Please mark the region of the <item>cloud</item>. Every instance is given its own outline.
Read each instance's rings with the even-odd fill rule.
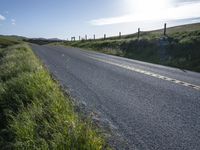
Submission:
[[[97,26],[99,26],[108,25],[124,23],[136,22],[145,21],[158,21],[165,20],[165,21],[169,20],[186,19],[191,18],[195,18],[200,17],[200,2],[198,1],[199,2],[187,3],[182,3],[182,5],[174,6],[169,7],[162,10],[156,10],[152,8],[146,11],[136,12],[131,14],[114,17],[106,18],[95,19],[88,22],[92,25]]]
[[[11,23],[12,25],[16,25],[16,20],[15,19],[11,19]]]
[[[200,0],[174,0],[174,2],[180,3],[185,2],[199,2]]]
[[[200,0],[171,0],[173,1],[173,5],[176,7],[183,5],[191,4],[195,3],[199,3],[200,1]]]
[[[0,21],[2,21],[6,19],[3,15],[0,14]]]
[[[132,22],[134,18],[132,17],[134,16],[129,15],[126,15],[122,16],[107,18],[102,18],[89,21],[90,24],[93,25],[99,26],[106,25],[114,24],[125,23]]]

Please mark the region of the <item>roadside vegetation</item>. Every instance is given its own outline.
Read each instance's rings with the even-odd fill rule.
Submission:
[[[24,39],[25,42],[34,43],[40,45],[51,44],[49,43],[56,42],[62,42],[62,40],[56,39],[45,39],[41,38],[29,39],[28,38]]]
[[[158,30],[146,32],[142,31],[138,40],[137,33],[123,36],[121,38],[117,37],[111,37],[106,39],[90,40],[84,41],[86,40],[71,42],[64,42],[54,43],[54,44],[67,46],[78,47],[105,53],[138,60],[169,66],[200,72],[200,23],[196,24],[193,24],[175,27],[167,29],[167,35],[163,37],[163,30]]]
[[[87,119],[80,118],[78,114],[74,110],[74,106],[70,98],[63,93],[57,82],[53,80],[48,72],[36,57],[28,45],[20,40],[16,40],[7,38],[0,37],[0,46],[1,44],[0,53],[0,150],[9,149],[40,149],[44,150],[51,149],[61,149],[96,150],[107,149],[105,142],[101,135],[101,132],[93,126],[92,122]]]

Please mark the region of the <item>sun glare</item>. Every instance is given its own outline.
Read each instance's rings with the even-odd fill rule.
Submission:
[[[127,11],[133,15],[137,15],[138,17],[139,18],[144,19],[144,18],[148,20],[149,19],[156,19],[160,18],[163,13],[170,7],[170,0],[125,0],[125,7]]]

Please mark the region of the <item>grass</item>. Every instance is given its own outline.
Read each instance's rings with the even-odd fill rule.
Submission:
[[[15,40],[17,39],[12,39],[8,37],[1,37],[0,35],[0,48],[4,48],[8,46],[14,45],[15,44],[19,44],[19,41]]]
[[[0,48],[0,123],[0,145],[1,149],[52,149],[66,149],[89,150],[95,150],[108,149],[104,139],[99,130],[95,128],[91,121],[87,119],[80,118],[78,114],[74,111],[74,107],[73,103],[68,96],[65,95],[57,82],[53,80],[47,70],[45,70],[28,45],[17,40],[15,42],[5,39],[4,44],[4,48]],[[0,40],[3,41],[3,37]]]
[[[169,66],[200,72],[200,23],[196,23],[198,24],[193,24],[174,27],[167,29],[167,36],[163,36],[163,30],[147,31],[142,31],[140,35],[140,40],[137,39],[137,33],[135,34],[125,35],[120,38],[118,37],[111,37],[104,40],[103,39],[83,41],[70,42],[54,43],[54,44],[67,46],[78,47],[105,53],[133,59]]]

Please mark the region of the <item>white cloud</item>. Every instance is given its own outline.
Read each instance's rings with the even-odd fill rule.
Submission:
[[[200,17],[200,2],[195,2],[193,3],[183,3],[182,5],[176,6],[171,6],[167,8],[160,9],[152,8],[153,7],[148,8],[148,7],[143,10],[126,15],[108,18],[102,18],[89,21],[90,24],[93,25],[98,26],[115,24],[126,23],[144,21],[154,21],[169,20],[184,19]]]
[[[15,19],[11,19],[11,23],[12,25],[16,25],[16,20]]]
[[[6,19],[5,17],[0,14],[0,21],[2,21]]]
[[[132,22],[133,20],[133,16],[129,15],[125,15],[123,16],[114,17],[108,18],[102,18],[89,21],[90,24],[99,26],[104,25],[117,24],[121,23],[125,23]]]

